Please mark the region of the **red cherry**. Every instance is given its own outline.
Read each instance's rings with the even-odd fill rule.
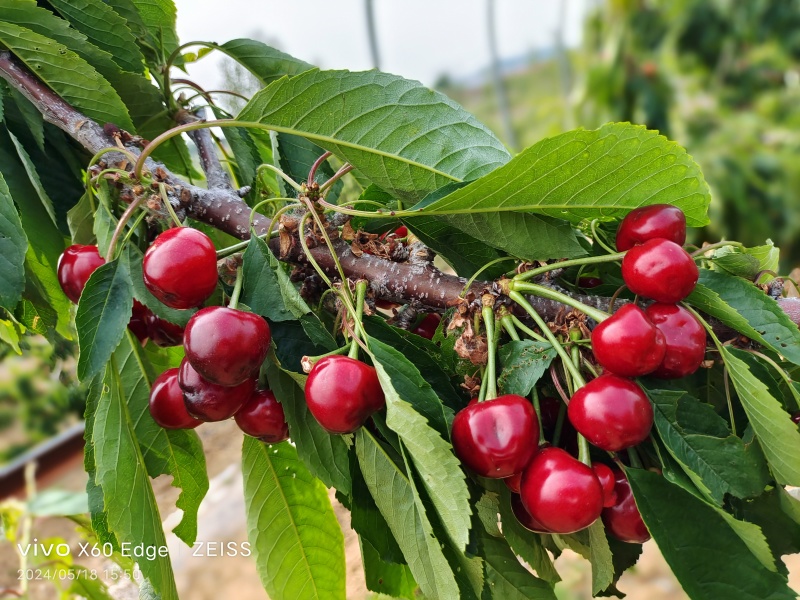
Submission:
[[[519,494],[522,472],[520,472],[513,475],[502,480],[510,490],[516,494]]]
[[[235,415],[249,399],[253,394],[257,382],[256,378],[251,378],[236,386],[224,386],[213,383],[203,378],[192,366],[185,357],[180,366],[178,374],[178,381],[184,396],[184,403],[189,414],[198,419],[209,422],[225,420]]]
[[[57,266],[57,277],[60,285],[66,296],[74,303],[78,303],[82,292],[90,276],[97,268],[106,262],[100,255],[96,245],[71,245],[60,255]]]
[[[149,399],[149,405],[150,413],[154,421],[162,427],[168,429],[185,429],[197,427],[203,422],[194,418],[188,413],[184,400],[183,392],[179,386],[178,379],[178,368],[170,368],[157,377],[152,386]]]
[[[537,452],[523,473],[521,485],[521,497],[522,503],[532,517],[546,529],[555,533],[572,533],[589,526],[599,517],[603,506],[603,489],[592,469],[577,460],[560,448],[548,447]]]
[[[134,299],[133,304],[132,315],[128,324],[128,328],[137,338],[142,345],[144,345],[148,339],[147,318],[151,313],[149,309],[138,301]]]
[[[163,347],[168,347],[181,345],[183,341],[184,328],[178,325],[169,322],[156,316],[156,315],[149,311],[146,317],[146,324],[149,337],[152,342],[158,346]]]
[[[617,499],[615,488],[615,478],[613,470],[603,463],[593,462],[592,465],[592,469],[600,482],[603,489],[604,507],[611,507],[616,503]]]
[[[522,526],[531,531],[539,533],[552,533],[536,520],[536,519],[532,517],[523,504],[521,498],[518,493],[513,493],[510,500],[512,512]]]
[[[184,333],[184,347],[187,359],[200,375],[211,382],[226,386],[234,386],[254,377],[257,373],[267,354],[271,339],[270,329],[266,321],[259,315],[225,307],[214,306],[201,309],[187,323]]]
[[[651,375],[665,379],[680,378],[693,373],[698,369],[704,358],[706,345],[706,333],[700,322],[686,309],[678,305],[655,303],[646,308],[645,312],[650,321],[663,333],[666,343],[666,350],[664,358],[659,366]]]
[[[595,358],[606,370],[621,376],[636,377],[652,372],[662,363],[666,350],[665,336],[647,317],[646,313],[635,304],[626,304],[610,317],[595,327],[591,335],[592,348]]]
[[[407,237],[408,233],[408,231],[407,227],[403,225],[396,229],[394,233],[397,237],[402,238]]]
[[[800,424],[800,411],[793,411],[795,412],[791,413],[790,418],[794,424]]]
[[[686,219],[682,210],[674,206],[663,204],[656,204],[635,209],[628,213],[621,223],[617,231],[616,242],[617,250],[621,252],[655,238],[663,238],[671,241],[679,245],[684,245],[686,237]]]
[[[342,355],[336,355],[323,358],[314,364],[306,383],[305,392],[306,401],[310,411],[322,427],[331,433],[342,434],[355,432],[374,413],[385,407],[385,398],[375,368],[357,360]]]
[[[585,289],[590,289],[595,288],[599,286],[603,283],[601,279],[597,277],[580,277],[578,281],[578,286]]]
[[[530,401],[518,395],[510,394],[482,402],[473,399],[468,406],[456,414],[452,427],[452,442],[456,456],[471,470],[482,476],[492,478],[502,478],[511,476],[522,471],[537,449],[540,435],[538,421]]]
[[[436,313],[428,313],[420,323],[414,328],[413,333],[430,340],[432,339],[441,321],[441,316]]]
[[[659,238],[650,240],[629,250],[622,261],[622,275],[626,285],[633,293],[664,303],[675,303],[681,301],[691,293],[699,279],[699,271],[692,257],[679,245],[669,240]]]
[[[650,535],[642,519],[634,499],[628,480],[621,471],[615,471],[615,491],[618,499],[614,506],[606,508],[602,511],[602,519],[609,533],[621,541],[632,543],[643,543],[650,539]]]
[[[568,417],[573,426],[595,446],[608,451],[618,451],[642,442],[649,435],[653,422],[653,408],[647,397],[640,387],[633,381],[610,373],[606,373],[591,381],[574,393],[568,407]]]
[[[152,294],[165,305],[178,309],[185,309],[199,306],[214,293],[218,278],[215,248],[210,238],[198,230],[187,227],[176,227],[165,231],[159,235],[145,253],[143,263],[143,277],[145,285]]]
[[[289,438],[289,432],[282,406],[276,399],[272,391],[259,389],[255,391],[243,407],[234,415],[234,419],[241,430],[248,435],[269,443],[279,443]]]

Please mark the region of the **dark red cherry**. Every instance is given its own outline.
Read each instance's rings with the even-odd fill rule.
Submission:
[[[184,346],[186,357],[197,372],[204,378],[219,385],[230,386],[237,385],[256,376],[268,352],[271,339],[270,329],[266,321],[259,315],[225,307],[214,306],[201,309],[187,323],[184,333]]]
[[[184,403],[189,414],[198,419],[211,422],[225,420],[235,415],[249,399],[253,394],[257,382],[257,378],[251,378],[236,386],[224,386],[213,383],[203,378],[192,366],[185,357],[179,367],[178,381],[184,396]]]
[[[591,381],[574,393],[568,407],[568,417],[573,426],[592,444],[606,451],[618,451],[642,442],[649,435],[653,422],[653,408],[648,398],[639,386],[633,381],[610,373],[606,373]]]
[[[621,223],[617,231],[616,242],[617,250],[621,252],[655,238],[663,238],[671,241],[679,245],[684,245],[686,237],[686,219],[682,210],[674,206],[663,204],[656,204],[635,209],[628,213]]]
[[[93,245],[71,245],[60,255],[57,266],[57,277],[60,285],[66,296],[74,303],[78,303],[82,292],[90,276],[97,268],[106,262],[99,254],[97,246]]]
[[[215,249],[212,241],[206,234],[188,227],[176,227],[165,231],[159,235],[145,253],[143,263],[143,277],[145,285],[152,294],[165,305],[178,309],[185,309],[199,306],[212,295],[217,284],[217,266]]]
[[[342,434],[355,432],[373,414],[385,407],[385,398],[375,368],[357,360],[342,355],[336,355],[323,358],[314,364],[306,383],[305,392],[306,401],[310,411],[322,427],[331,433]]]
[[[621,541],[632,543],[643,543],[650,539],[650,535],[642,519],[639,511],[635,503],[634,497],[626,477],[621,471],[615,471],[615,491],[618,499],[614,506],[606,508],[602,511],[602,519],[609,533]]]
[[[795,412],[791,413],[790,417],[793,423],[798,424],[800,424],[800,411],[793,411]]]
[[[588,527],[599,517],[603,506],[603,489],[592,469],[577,460],[560,448],[548,447],[536,453],[523,473],[520,492],[522,503],[532,517],[546,529],[555,533],[571,533]]]
[[[441,316],[436,313],[428,313],[415,328],[412,332],[427,339],[431,340],[433,337],[441,321]]]
[[[146,320],[146,324],[149,337],[152,342],[158,346],[163,347],[168,347],[181,345],[183,341],[184,328],[178,325],[169,322],[156,316],[156,315],[149,311]]]
[[[669,240],[659,238],[650,240],[629,250],[622,261],[622,275],[627,287],[636,294],[664,303],[676,303],[687,297],[693,290],[699,278],[699,271],[692,257],[679,245]]]
[[[597,277],[580,277],[578,281],[578,286],[585,289],[590,289],[595,288],[599,286],[603,283],[601,279]]]
[[[154,421],[162,427],[168,429],[184,429],[197,427],[202,421],[195,419],[189,414],[185,405],[183,393],[178,382],[178,368],[170,368],[157,377],[152,386],[149,399],[149,410]]]
[[[457,413],[453,421],[452,430],[452,441],[455,453],[465,466],[481,476],[492,478],[503,478],[511,476],[522,471],[537,449],[540,435],[538,422],[531,402],[521,396],[510,394],[482,402],[473,399],[468,406]]]
[[[519,494],[522,472],[520,472],[513,475],[502,480],[510,490],[516,494]]]
[[[610,317],[595,327],[591,335],[592,350],[596,359],[606,370],[621,376],[636,377],[652,372],[662,363],[666,350],[665,336],[647,317],[646,313],[635,304],[626,304]]]
[[[244,433],[268,443],[279,443],[289,438],[289,430],[285,418],[283,408],[276,398],[272,391],[259,389],[255,391],[247,402],[234,416],[236,423]]]
[[[604,507],[608,507],[612,506],[616,503],[617,499],[615,488],[615,480],[614,471],[604,463],[592,462],[592,469],[600,482],[603,489]]]
[[[138,301],[134,299],[133,304],[132,315],[128,324],[128,328],[137,338],[142,345],[144,345],[148,338],[147,318],[151,313],[149,309]]]
[[[544,527],[544,526],[531,516],[523,504],[518,493],[512,493],[510,501],[512,511],[517,520],[528,530],[539,533],[552,533]]]
[[[667,379],[680,378],[693,373],[698,369],[704,358],[706,345],[706,333],[700,322],[686,309],[678,305],[670,304],[654,303],[645,310],[647,317],[664,335],[666,343],[666,350],[664,358],[652,375],[659,378]]]

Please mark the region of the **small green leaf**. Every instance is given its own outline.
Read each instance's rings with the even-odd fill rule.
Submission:
[[[12,311],[20,299],[25,286],[25,257],[28,247],[28,241],[9,189],[1,172],[0,175],[0,279],[3,283],[0,287],[0,306]]]
[[[606,535],[602,520],[598,519],[588,528],[590,543],[590,561],[592,568],[592,592],[593,596],[606,589],[614,582],[614,571],[612,553]]]
[[[325,600],[344,599],[346,571],[343,536],[324,485],[307,471],[292,445],[286,442],[270,446],[246,435],[243,446],[243,470],[248,533],[259,574],[269,597],[275,600],[304,598]]]
[[[687,594],[695,600],[765,600],[790,600],[796,598],[796,594],[790,590],[783,576],[766,569],[716,509],[655,473],[639,469],[628,469],[627,474],[638,507],[644,521],[662,553]]]
[[[499,353],[500,362],[503,368],[498,379],[498,385],[504,394],[515,394],[525,397],[529,395],[536,384],[549,367],[557,353],[550,343],[529,340],[509,341],[501,347]]]
[[[77,244],[88,245],[95,244],[96,238],[94,231],[94,216],[95,208],[93,205],[88,193],[84,193],[81,198],[67,213],[67,221],[73,243]]]
[[[109,0],[109,4],[127,20],[129,26],[133,27],[134,22],[144,27],[148,44],[142,49],[146,53],[151,53],[150,60],[155,59],[155,64],[163,65],[163,60],[171,55],[179,46],[178,36],[176,32],[176,22],[177,10],[173,0]],[[136,17],[132,18],[129,15],[132,9],[136,11]],[[154,57],[151,48],[155,48],[159,51]],[[123,10],[121,5],[126,5]]]
[[[408,566],[384,561],[370,543],[361,539],[361,552],[367,589],[378,594],[382,594],[395,598],[404,598],[408,600],[416,600],[416,591],[418,587]]]
[[[63,490],[50,489],[39,492],[28,503],[28,511],[32,514],[39,517],[50,516],[65,516],[82,514],[89,512],[88,501],[88,495],[84,492],[70,492]]]
[[[249,39],[234,39],[218,47],[222,51],[247,68],[262,84],[266,85],[285,75],[296,75],[315,67],[307,63],[271,47],[261,42]]]
[[[133,300],[133,289],[127,265],[118,259],[100,266],[90,277],[82,294],[75,319],[80,349],[78,364],[78,376],[83,382],[102,370],[121,341],[132,312]]]

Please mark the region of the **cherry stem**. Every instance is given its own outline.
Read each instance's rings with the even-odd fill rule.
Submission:
[[[504,314],[500,320],[501,324],[510,337],[515,341],[520,341],[520,337],[515,327],[512,319],[509,314]]]
[[[531,393],[534,410],[538,428],[540,433],[540,445],[547,440],[544,439],[544,433],[540,414],[541,410],[540,406],[540,402],[538,392],[535,386],[534,386]]]
[[[265,170],[269,170],[273,172],[283,179],[287,183],[294,189],[299,193],[304,193],[305,191],[302,186],[289,176],[280,169],[270,164],[266,163],[261,165],[258,169],[258,171]]]
[[[116,226],[111,238],[106,256],[107,262],[113,260],[117,243],[127,223],[133,214],[140,206],[144,199],[144,195],[141,195],[132,202],[126,209],[121,216],[119,221]]]
[[[497,397],[496,378],[496,327],[494,311],[491,306],[482,306],[482,316],[486,332],[488,357],[487,358],[487,367],[485,377],[487,381],[487,387],[484,400],[492,400]]]
[[[511,315],[511,319],[513,323],[517,328],[530,337],[535,340],[541,342],[547,343],[547,339],[542,336],[531,329],[517,318],[515,315]]]
[[[354,359],[358,359],[359,341],[359,337],[358,330],[363,318],[363,311],[368,283],[366,280],[360,280],[356,282],[356,289],[355,324],[353,334],[353,339],[350,346],[348,357]]]
[[[509,288],[512,293],[523,292],[556,301],[574,308],[582,312],[599,323],[610,317],[609,314],[589,306],[567,295],[547,287],[523,281],[512,279],[509,284]]]
[[[183,227],[184,225],[180,220],[175,212],[174,208],[171,203],[167,194],[166,186],[163,182],[159,182],[159,189],[161,196],[162,201],[166,207],[172,219],[177,227]]]
[[[725,240],[719,242],[702,247],[695,251],[691,253],[692,258],[696,259],[701,258],[705,258],[704,254],[712,250],[723,247],[729,246],[744,247],[743,243],[735,241],[723,241]]]
[[[346,163],[330,178],[320,186],[319,190],[320,194],[324,195],[327,190],[338,180],[345,175],[354,169],[354,167],[352,164]]]
[[[478,402],[482,402],[485,398],[487,386],[487,382],[486,371],[482,370],[481,376],[482,376],[481,382],[481,386],[479,392],[478,398]]]
[[[326,151],[313,163],[309,171],[307,181],[309,185],[314,182],[315,175],[317,170],[323,162],[324,163],[332,154],[330,151]]]
[[[478,269],[470,278],[465,285],[459,297],[463,298],[472,285],[479,275],[492,266],[501,262],[512,260],[517,260],[513,257],[507,256],[509,257],[501,257],[493,260],[487,263]]]
[[[569,396],[567,392],[564,388],[558,375],[555,365],[552,362],[549,368],[550,375],[557,392],[562,400],[564,405],[568,405],[570,400]]]
[[[237,309],[240,296],[243,284],[243,270],[241,266],[237,268],[236,280],[234,287],[228,306],[233,309]]]
[[[772,366],[786,383],[795,400],[800,407],[800,392],[798,392],[792,380],[783,368],[771,358],[767,355],[761,352],[751,349],[743,350],[760,358]]]
[[[597,218],[591,221],[590,227],[592,235],[593,240],[604,249],[610,253],[615,254],[616,250],[612,248],[607,244],[605,242],[597,232],[596,230]]]
[[[301,360],[301,364],[305,372],[310,372],[312,366],[322,359],[330,356],[341,355],[349,350],[350,346],[346,345],[331,351],[320,355],[312,356],[304,356]]]
[[[250,216],[248,225],[248,229],[252,229],[254,220],[257,213],[257,210],[263,206],[274,203],[284,201],[282,202],[296,203],[296,199],[290,198],[280,197],[276,197],[263,200],[259,202],[252,208],[250,212]]]
[[[141,222],[147,214],[145,211],[142,211],[133,223],[126,234],[121,243],[121,248],[125,247]]]
[[[732,398],[730,392],[729,374],[727,364],[723,370],[723,381],[727,404],[729,412],[729,416],[731,423],[731,430],[734,436],[736,436],[737,432],[734,414],[733,409]]]
[[[513,279],[516,281],[526,281],[539,275],[553,270],[575,266],[579,266],[591,264],[596,264],[620,260],[625,256],[625,252],[620,252],[611,254],[573,259],[551,263],[544,266],[517,274]]]
[[[634,447],[629,447],[627,450],[628,456],[632,467],[640,469],[644,468],[637,452]]]

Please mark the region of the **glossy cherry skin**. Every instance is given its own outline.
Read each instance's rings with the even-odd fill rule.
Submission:
[[[414,329],[413,332],[427,339],[431,340],[433,337],[441,321],[441,315],[434,313],[428,313]]]
[[[524,506],[518,493],[513,493],[510,500],[512,512],[522,526],[531,531],[538,533],[552,533],[535,519],[530,514]]]
[[[81,294],[90,276],[97,268],[106,262],[100,255],[96,245],[70,245],[59,257],[57,268],[57,278],[62,289],[71,302],[78,304]]]
[[[186,309],[201,305],[215,290],[218,278],[215,248],[210,238],[198,230],[187,227],[176,227],[165,231],[159,235],[145,253],[143,263],[143,279],[148,290],[160,301],[166,305],[178,309]]]
[[[665,355],[661,363],[652,375],[659,378],[666,379],[680,378],[694,373],[700,366],[705,356],[706,340],[706,333],[700,322],[687,310],[681,306],[672,304],[653,303],[645,311],[647,317],[664,335],[666,343],[666,350]]]
[[[178,382],[178,368],[171,368],[159,375],[153,383],[149,399],[149,410],[154,421],[162,427],[168,429],[185,429],[197,427],[203,422],[194,418],[188,413],[184,400],[184,396]]]
[[[362,426],[371,415],[385,407],[385,397],[379,382],[375,368],[357,360],[342,355],[335,355],[323,358],[314,364],[306,383],[305,396],[309,410],[323,428],[332,433],[339,434],[352,433]]]
[[[261,316],[231,308],[214,306],[201,309],[189,320],[184,331],[184,346],[186,358],[202,377],[214,383],[226,386],[234,386],[254,377],[260,368],[269,350],[271,335],[269,325]]]
[[[128,324],[128,328],[137,338],[142,345],[146,343],[149,336],[147,324],[147,317],[151,313],[149,309],[138,301],[134,299],[133,303],[132,314]]]
[[[146,325],[149,338],[155,344],[160,347],[168,347],[181,345],[183,341],[184,328],[180,326],[167,321],[158,317],[149,310],[146,319]]]
[[[184,396],[184,403],[189,414],[202,421],[212,422],[225,420],[235,415],[250,398],[255,390],[257,379],[251,378],[236,386],[222,386],[211,382],[203,378],[184,357],[179,369],[178,381]]]
[[[289,438],[289,431],[283,409],[272,391],[259,389],[255,391],[247,402],[234,416],[236,423],[244,433],[268,443],[279,443]]]
[[[548,447],[536,453],[523,473],[520,491],[522,503],[532,517],[547,530],[556,533],[571,533],[588,527],[599,517],[603,506],[603,489],[593,470],[577,460],[560,448]]]
[[[622,260],[622,275],[627,287],[636,294],[664,303],[676,303],[687,297],[693,290],[699,278],[699,271],[692,257],[680,246],[669,240],[657,238],[631,248]]]
[[[800,424],[800,411],[793,411],[795,412],[791,413],[790,418],[794,424]]]
[[[604,508],[602,512],[602,519],[609,533],[620,541],[632,543],[643,543],[650,539],[650,535],[643,521],[636,505],[630,485],[622,471],[615,471],[615,489],[617,500],[615,506]]]
[[[592,462],[592,469],[600,482],[603,490],[603,496],[604,500],[603,505],[605,507],[609,507],[616,504],[617,498],[615,487],[615,478],[614,471],[604,463]]]
[[[511,491],[516,494],[519,494],[522,474],[522,471],[513,475],[502,480]]]
[[[606,370],[621,376],[636,377],[652,372],[661,364],[666,352],[666,343],[664,335],[648,318],[645,312],[635,304],[626,304],[610,317],[595,327],[591,335],[592,350],[596,359]]]
[[[540,432],[537,418],[531,402],[521,396],[510,394],[482,402],[473,399],[468,406],[457,413],[453,421],[451,438],[455,453],[464,465],[481,476],[491,478],[505,478],[521,472],[526,466],[538,447]]]
[[[616,237],[616,249],[621,252],[652,239],[661,238],[669,240],[679,245],[684,245],[686,238],[686,220],[683,211],[675,206],[663,204],[656,204],[635,209],[628,213],[619,226]]]
[[[642,390],[634,381],[607,373],[591,381],[575,392],[570,401],[567,414],[571,423],[592,444],[606,451],[618,451],[635,445],[646,439],[650,432],[654,418],[652,405]]]

